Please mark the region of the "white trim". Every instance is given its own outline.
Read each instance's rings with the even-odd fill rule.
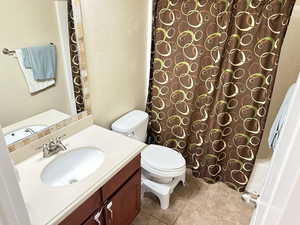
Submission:
[[[148,12],[147,19],[148,17],[147,24],[147,31],[146,38],[147,36],[146,53],[146,72],[145,76],[146,76],[145,95],[145,104],[146,106],[148,96],[149,86],[150,75],[151,67],[151,54],[152,36],[152,31],[153,7],[153,0],[149,1],[148,2]]]
[[[31,225],[29,217],[17,179],[14,166],[13,165],[6,145],[4,140],[4,136],[0,125],[0,191],[1,195],[0,200],[0,208],[1,218],[2,222],[6,225]]]
[[[291,224],[283,221],[288,214],[292,217],[291,213],[294,206],[292,201],[296,198],[292,196],[298,195],[298,199],[300,196],[300,190],[297,183],[300,183],[300,172],[299,161],[300,157],[299,144],[298,139],[300,142],[300,105],[298,104],[300,97],[300,73],[296,85],[295,92],[291,99],[291,106],[288,110],[287,115],[287,120],[284,125],[273,155],[269,172],[260,198],[258,204],[258,206],[254,213],[251,223],[251,225],[278,225]]]

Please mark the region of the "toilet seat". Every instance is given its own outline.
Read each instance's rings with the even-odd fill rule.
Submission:
[[[176,151],[166,147],[157,145],[149,145],[142,151],[141,156],[141,165],[143,169],[152,174],[155,175],[162,177],[167,177],[171,178],[182,175],[185,172],[186,168],[186,164],[185,160],[180,153],[176,152]]]

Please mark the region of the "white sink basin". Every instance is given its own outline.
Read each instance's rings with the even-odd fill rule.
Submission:
[[[44,183],[49,185],[55,187],[63,186],[75,183],[87,177],[100,167],[104,160],[104,153],[97,148],[93,147],[84,147],[80,148],[74,149],[70,151],[59,156],[47,165],[44,169],[41,175],[41,179]]]
[[[5,135],[5,140],[7,145],[9,145],[13,143],[21,140],[25,138],[46,128],[48,127],[45,125],[30,125],[32,126],[28,126],[17,129],[6,134]]]

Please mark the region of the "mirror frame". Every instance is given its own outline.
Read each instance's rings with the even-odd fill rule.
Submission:
[[[52,134],[74,122],[78,121],[87,117],[92,114],[91,109],[90,96],[88,86],[87,58],[86,57],[84,38],[84,34],[82,17],[82,13],[81,4],[80,0],[66,0],[72,2],[75,29],[78,47],[80,73],[81,75],[81,81],[83,98],[84,106],[84,111],[76,114],[76,115],[70,117],[43,130],[27,137],[19,141],[9,145],[8,146],[9,151],[12,152],[29,144],[45,136]]]

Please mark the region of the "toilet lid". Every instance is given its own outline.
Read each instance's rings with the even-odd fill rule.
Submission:
[[[164,170],[168,171],[180,169],[180,168],[185,167],[186,162],[185,161],[185,160],[180,153],[176,152],[176,151],[166,147],[157,145],[150,145],[144,149],[141,154],[142,162],[146,163],[153,168],[157,169],[158,170]]]

